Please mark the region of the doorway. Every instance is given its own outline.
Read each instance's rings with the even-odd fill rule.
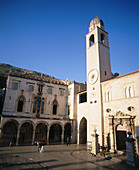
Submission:
[[[116,133],[116,138],[117,150],[125,150],[126,148],[126,142],[125,138],[127,137],[126,132],[127,131],[117,130]]]
[[[86,144],[87,140],[87,122],[86,118],[83,117],[80,123],[79,130],[79,144]]]

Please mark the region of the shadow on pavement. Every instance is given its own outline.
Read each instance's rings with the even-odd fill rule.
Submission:
[[[42,161],[34,162],[33,160],[33,162],[19,163],[9,164],[11,163],[0,163],[0,166],[4,167],[8,167],[19,166],[24,166],[24,165],[28,166],[26,165],[39,164],[51,162],[55,162],[59,160],[45,160],[47,161]]]

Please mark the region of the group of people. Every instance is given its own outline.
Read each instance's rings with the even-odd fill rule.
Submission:
[[[37,151],[41,153],[44,152],[44,145],[47,145],[47,142],[44,141],[40,142],[42,141],[38,141],[33,144],[37,146]]]
[[[36,141],[38,142],[34,142],[34,145],[38,146],[37,147],[37,151],[41,153],[44,152],[44,145],[47,145],[47,142],[43,141]],[[66,139],[66,144],[67,146],[70,145],[70,138],[68,136]]]

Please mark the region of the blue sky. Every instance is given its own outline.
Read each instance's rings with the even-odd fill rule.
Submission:
[[[6,63],[17,67],[37,71],[54,76],[54,77],[65,80],[67,77],[72,81],[82,82],[86,81],[86,49],[85,36],[88,32],[89,23],[97,16],[103,20],[105,25],[105,29],[109,34],[110,53],[111,59],[112,71],[113,73],[118,72],[122,75],[139,69],[139,60],[139,0],[98,0],[100,1],[92,0],[0,0],[0,63]]]

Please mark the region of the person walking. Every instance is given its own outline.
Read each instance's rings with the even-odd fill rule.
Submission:
[[[40,141],[37,141],[37,150],[39,153],[41,148]]]
[[[70,140],[68,136],[66,139],[66,144],[67,146],[70,145]]]

